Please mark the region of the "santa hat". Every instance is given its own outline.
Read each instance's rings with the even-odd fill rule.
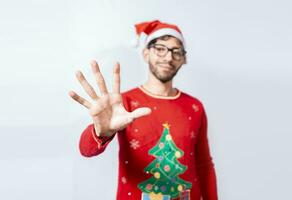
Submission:
[[[147,22],[143,22],[135,25],[135,26],[137,37],[135,41],[133,41],[133,46],[137,47],[141,45],[141,46],[145,47],[151,40],[158,38],[165,35],[169,35],[174,37],[180,40],[183,44],[185,47],[183,36],[181,31],[176,25],[164,23],[159,21],[160,20],[155,20],[153,21]]]

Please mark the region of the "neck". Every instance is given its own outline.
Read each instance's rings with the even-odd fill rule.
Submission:
[[[163,83],[159,80],[155,78],[149,78],[146,83],[141,86],[150,93],[154,95],[161,96],[169,97],[174,96],[177,94],[177,91],[174,87],[173,89],[173,84],[172,80],[165,83]]]

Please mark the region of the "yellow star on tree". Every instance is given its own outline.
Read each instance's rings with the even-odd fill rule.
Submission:
[[[170,124],[166,122],[163,124],[163,127],[169,129],[170,128]]]

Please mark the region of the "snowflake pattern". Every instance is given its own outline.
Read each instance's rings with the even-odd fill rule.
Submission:
[[[123,184],[126,184],[127,183],[127,179],[124,177],[122,177],[121,180]]]
[[[138,107],[139,106],[139,102],[137,101],[131,101],[131,106],[134,107]]]
[[[191,137],[192,139],[196,137],[196,135],[194,131],[191,132]]]
[[[195,112],[199,111],[199,106],[195,104],[193,104],[192,107]]]
[[[139,141],[135,139],[132,139],[130,142],[130,147],[134,149],[134,150],[140,147]]]

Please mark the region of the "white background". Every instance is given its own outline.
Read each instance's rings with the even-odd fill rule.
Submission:
[[[188,62],[178,74],[175,80],[175,86],[197,97],[204,103],[209,121],[209,134],[211,149],[217,173],[219,198],[225,200],[257,200],[292,199],[291,190],[292,167],[291,154],[291,109],[292,25],[291,2],[282,0],[209,1],[155,0],[140,1],[94,0],[50,0],[6,1],[0,0],[0,7],[0,161],[0,199],[7,200],[25,199],[34,200],[40,199],[44,200],[55,199],[70,200],[115,199],[117,180],[117,141],[112,142],[104,154],[90,159],[80,156],[78,148],[79,137],[82,131],[91,121],[87,110],[71,100],[67,92],[72,89],[85,96],[73,73],[80,68],[93,81],[90,71],[89,61],[97,58],[110,87],[113,62],[120,61],[122,69],[122,91],[126,90],[141,84],[146,80],[147,66],[142,62],[138,51],[129,46],[134,36],[133,25],[139,22],[156,19],[179,25],[187,40]]]

